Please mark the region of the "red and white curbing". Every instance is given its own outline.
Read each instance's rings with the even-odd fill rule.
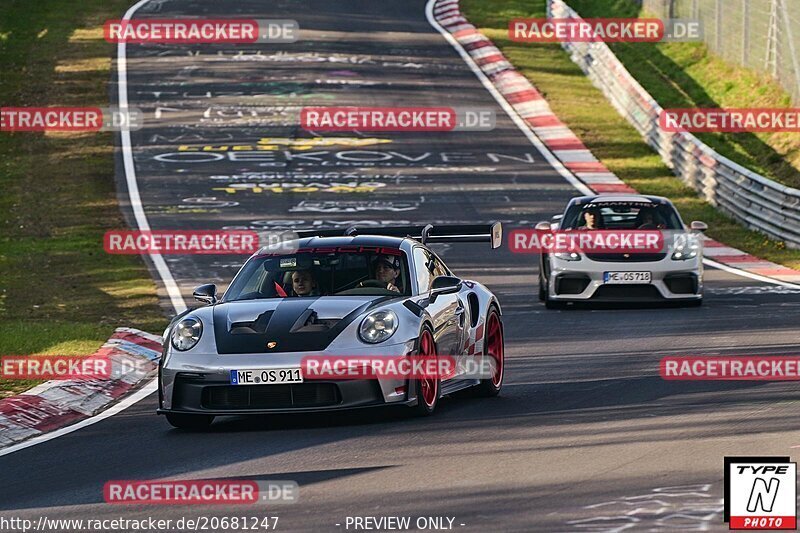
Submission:
[[[4,448],[36,436],[59,429],[95,415],[130,392],[143,382],[154,376],[161,354],[162,342],[161,337],[131,328],[117,328],[111,338],[95,353],[93,357],[108,357],[111,362],[111,377],[107,379],[75,380],[54,380],[48,381],[18,395],[0,400],[0,449]]]
[[[554,114],[547,101],[528,79],[518,72],[497,47],[461,14],[458,0],[441,0],[434,5],[433,14],[438,24],[448,31],[475,62],[503,97],[547,148],[563,165],[567,170],[590,189],[599,194],[636,194],[637,191],[622,181],[591,153],[577,136]],[[716,262],[739,270],[789,283],[800,282],[800,272],[753,256],[710,239],[705,239],[705,256]]]
[[[599,161],[594,156],[568,127],[555,114],[539,91],[521,74],[513,66],[495,46],[460,14],[457,0],[444,0],[437,3],[433,11],[437,22],[449,32],[468,53],[502,95],[545,145],[563,164],[569,171],[597,193],[635,193],[636,191],[625,184]]]
[[[706,239],[704,243],[704,256],[722,264],[758,275],[770,278],[774,278],[789,283],[795,283],[800,282],[800,272],[778,264],[764,260],[718,242],[711,239]]]

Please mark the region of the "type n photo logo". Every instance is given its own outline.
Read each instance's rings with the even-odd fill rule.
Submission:
[[[789,457],[768,457],[725,457],[725,482],[724,521],[729,523],[730,530],[795,530],[797,526],[796,483],[797,478],[796,463],[790,462]]]

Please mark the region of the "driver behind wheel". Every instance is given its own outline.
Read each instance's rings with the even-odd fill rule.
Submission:
[[[400,273],[400,260],[398,256],[382,255],[378,255],[373,259],[372,264],[375,280],[386,284],[385,289],[397,292],[401,292],[396,283]],[[363,281],[359,286],[364,286]]]
[[[310,270],[297,270],[292,273],[291,277],[293,293],[297,296],[314,296],[319,295],[317,288],[317,284]]]
[[[652,209],[642,209],[637,216],[635,223],[636,228],[641,230],[664,229],[667,227],[658,221],[656,215]]]

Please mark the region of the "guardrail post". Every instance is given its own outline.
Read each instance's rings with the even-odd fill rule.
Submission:
[[[742,65],[747,66],[749,61],[750,33],[750,23],[749,0],[742,0],[742,36],[743,40],[742,49],[742,60],[741,58]]]
[[[795,85],[793,93],[793,99],[796,101],[800,100],[800,60],[798,57],[791,25],[791,19],[787,8],[787,4],[784,0],[781,4],[782,13],[785,27],[785,37],[788,44],[789,52],[791,56],[792,66],[794,71]]]

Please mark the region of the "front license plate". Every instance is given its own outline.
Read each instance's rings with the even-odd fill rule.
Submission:
[[[649,284],[652,280],[652,276],[651,272],[604,272],[604,284]]]
[[[303,383],[302,373],[300,368],[285,368],[283,369],[264,369],[242,370],[230,370],[230,383],[233,385],[264,385],[294,383]]]

